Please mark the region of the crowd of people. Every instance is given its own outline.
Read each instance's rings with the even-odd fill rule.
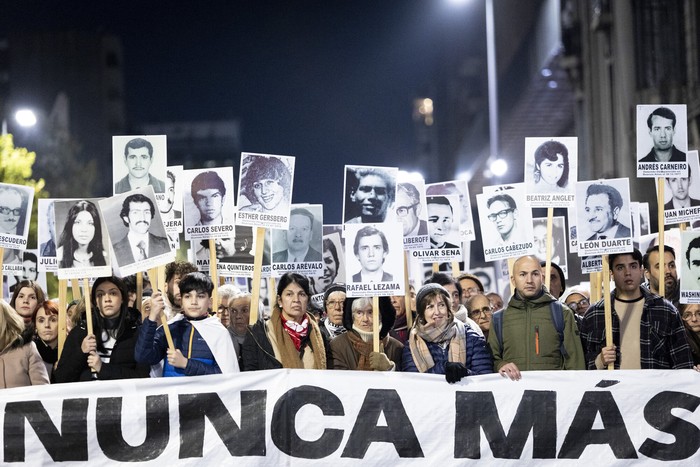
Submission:
[[[0,388],[56,383],[133,378],[190,376],[282,368],[420,372],[444,375],[449,384],[470,376],[496,372],[514,381],[530,370],[630,369],[700,369],[700,304],[678,304],[679,287],[673,248],[665,246],[663,260],[656,245],[643,255],[638,251],[608,255],[614,287],[611,296],[613,345],[607,345],[603,300],[591,304],[589,291],[577,286],[567,289],[561,268],[553,264],[549,289],[544,284],[544,265],[534,256],[523,256],[514,261],[511,278],[513,293],[508,300],[485,288],[477,276],[466,272],[456,277],[440,272],[433,273],[424,284],[410,285],[410,301],[403,296],[380,297],[375,311],[372,298],[347,297],[345,284],[333,283],[326,287],[320,309],[312,304],[310,279],[297,273],[285,273],[277,282],[276,299],[269,314],[258,313],[258,320],[250,326],[251,294],[228,283],[218,288],[219,304],[213,302],[213,281],[189,262],[176,261],[166,265],[165,289],[144,297],[139,311],[136,307],[135,277],[101,277],[96,280],[88,297],[67,304],[67,337],[59,357],[58,344],[58,307],[32,279],[17,284],[9,304],[0,300]],[[658,296],[660,280],[664,280],[665,297]],[[90,312],[92,332],[88,332],[86,313]],[[379,329],[374,329],[374,312],[378,312]],[[374,334],[378,332],[379,348],[374,348]],[[163,314],[169,325],[161,326]]]

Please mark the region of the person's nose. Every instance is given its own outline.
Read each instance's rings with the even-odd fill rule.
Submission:
[[[268,188],[266,184],[264,183],[262,183],[260,189],[262,194],[266,194],[268,192]]]

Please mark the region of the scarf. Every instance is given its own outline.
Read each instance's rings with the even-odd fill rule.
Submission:
[[[271,317],[266,324],[268,335],[276,357],[280,362],[284,368],[288,368],[327,369],[324,341],[317,324],[307,313],[306,317],[308,324],[307,335],[300,339],[300,350],[297,349],[290,334],[285,328],[279,306],[274,306]],[[305,349],[307,345],[310,347],[313,362],[309,367],[307,358],[304,358]]]
[[[369,371],[373,371],[371,366],[369,357],[373,350],[373,344],[372,339],[373,333],[368,333],[354,329],[346,334],[347,335],[354,349],[359,355],[357,363],[357,370]],[[389,337],[386,337],[380,341],[379,353],[384,353],[384,345]]]
[[[452,322],[447,323],[443,326],[438,328],[432,325],[420,324],[417,320],[410,332],[409,339],[409,345],[412,356],[418,370],[423,373],[431,369],[435,364],[426,342],[440,344],[449,341],[448,362],[455,362],[466,363],[466,336],[464,324],[453,318]]]
[[[297,323],[292,320],[287,320],[282,316],[280,316],[284,330],[287,332],[292,340],[297,351],[300,351],[301,342],[303,338],[307,336],[309,331],[308,326],[309,319],[305,314],[301,323]]]
[[[329,334],[331,339],[340,335],[346,332],[345,326],[340,325],[336,325],[332,323],[328,317],[323,319],[323,324]]]

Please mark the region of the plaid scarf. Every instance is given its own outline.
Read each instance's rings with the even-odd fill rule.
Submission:
[[[409,345],[412,356],[418,370],[422,373],[426,372],[434,366],[434,361],[426,342],[440,344],[449,341],[448,358],[448,362],[457,362],[466,363],[466,337],[464,324],[453,318],[453,320],[438,328],[431,324],[420,324],[417,319],[409,335]]]

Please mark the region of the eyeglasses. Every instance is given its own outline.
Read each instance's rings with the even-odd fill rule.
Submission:
[[[471,287],[469,288],[464,288],[463,291],[464,292],[468,295],[470,296],[480,294],[481,292],[481,290],[479,288],[475,287]]]
[[[221,306],[220,306],[218,310],[222,313],[228,313],[231,315],[239,314],[242,315],[250,312],[249,308],[241,308],[239,309]]]
[[[408,213],[409,210],[412,209],[418,205],[420,203],[416,203],[409,206],[401,206],[397,208],[396,207],[396,212],[397,216],[401,217],[405,217]]]
[[[386,195],[388,191],[386,187],[375,186],[365,185],[361,185],[358,187],[358,191],[360,191],[364,193],[369,193],[373,191],[374,191],[377,196],[382,196]]]
[[[482,313],[487,316],[492,313],[493,309],[489,306],[490,307],[485,307],[478,309],[471,310],[469,313],[470,317],[473,318],[479,317]]]
[[[11,214],[15,216],[20,216],[22,212],[23,211],[19,208],[12,209],[4,206],[0,206],[0,214],[5,215]]]
[[[682,318],[684,320],[690,320],[694,318],[699,319],[700,319],[700,311],[695,311],[697,312],[689,312],[683,313]]]
[[[336,307],[337,306],[342,308],[344,306],[345,300],[328,300],[326,303],[327,307],[332,308]]]
[[[567,302],[566,304],[571,310],[575,312],[579,310],[580,309],[586,308],[590,305],[589,300],[589,299],[584,298],[577,302]]]
[[[497,218],[499,219],[503,219],[510,213],[514,211],[514,209],[510,208],[506,209],[504,209],[496,213],[490,214],[487,216],[490,221],[494,222]]]

